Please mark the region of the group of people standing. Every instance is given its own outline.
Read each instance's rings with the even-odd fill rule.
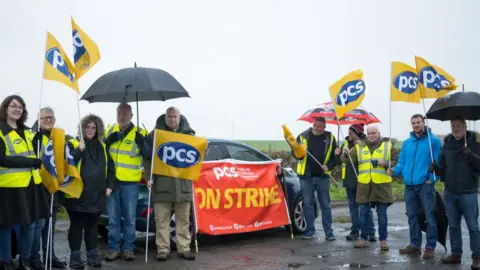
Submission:
[[[480,231],[478,223],[478,194],[480,171],[480,134],[468,131],[466,121],[460,118],[451,121],[451,133],[444,138],[443,142],[426,126],[424,117],[418,113],[410,118],[413,131],[403,144],[397,162],[391,161],[392,145],[390,138],[382,137],[378,128],[374,126],[368,126],[365,134],[363,124],[354,124],[349,127],[348,134],[342,147],[338,147],[333,134],[325,130],[326,122],[324,118],[315,119],[312,126],[297,137],[297,142],[306,144],[307,156],[298,162],[297,169],[304,199],[307,228],[303,238],[312,238],[315,232],[314,221],[314,192],[316,191],[322,213],[322,223],[326,238],[329,242],[336,239],[333,233],[329,191],[330,180],[328,176],[334,167],[341,164],[343,185],[346,189],[352,223],[350,234],[346,236],[346,240],[355,241],[354,248],[365,248],[376,241],[372,208],[376,209],[378,220],[378,231],[381,251],[388,251],[387,209],[394,201],[392,186],[392,177],[402,176],[405,186],[405,193],[404,197],[409,225],[410,239],[409,245],[399,250],[400,254],[409,255],[418,255],[422,253],[422,234],[418,215],[422,208],[425,214],[427,226],[425,247],[423,251],[423,259],[434,259],[437,240],[436,196],[435,183],[440,180],[445,183],[444,200],[450,235],[451,254],[441,259],[444,264],[461,264],[462,249],[461,218],[465,219],[469,233],[472,256],[472,269],[480,269]]]
[[[90,114],[82,118],[76,138],[67,135],[65,139],[68,149],[76,164],[84,185],[80,198],[77,199],[59,191],[51,196],[42,183],[39,171],[42,165],[42,151],[49,141],[51,131],[56,121],[53,109],[46,107],[41,109],[37,126],[30,128],[25,125],[28,115],[26,104],[20,96],[13,95],[6,98],[0,105],[0,270],[21,269],[43,269],[50,259],[46,256],[51,203],[53,198],[52,224],[54,229],[58,208],[64,206],[70,218],[70,226],[68,232],[68,241],[71,252],[69,266],[74,269],[83,269],[85,265],[81,253],[82,237],[86,247],[86,263],[92,267],[102,267],[100,253],[97,247],[98,225],[100,215],[107,210],[109,218],[108,235],[108,251],[104,260],[111,261],[121,258],[127,261],[135,260],[134,252],[136,236],[136,209],[142,175],[144,166],[150,166],[154,131],[148,134],[146,130],[134,125],[131,121],[133,115],[131,105],[121,103],[117,108],[117,123],[105,128],[103,121],[100,117]],[[175,180],[161,175],[156,175],[148,183],[149,188],[153,188],[152,196],[155,208],[157,231],[157,260],[166,260],[170,252],[169,225],[172,209],[176,215],[178,256],[192,261],[196,255],[190,251],[190,212],[193,192],[190,181],[179,179]],[[157,119],[156,128],[191,135],[195,134],[178,108],[171,107]],[[67,268],[67,263],[56,257],[52,243],[52,268]],[[14,264],[12,246],[16,248],[19,255],[18,265]],[[51,230],[53,240],[55,230]],[[44,256],[39,256],[42,249]]]

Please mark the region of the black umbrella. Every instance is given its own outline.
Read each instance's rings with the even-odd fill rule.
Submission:
[[[110,72],[103,75],[92,84],[82,97],[81,100],[85,100],[90,103],[99,102],[111,102],[120,103],[137,102],[137,125],[139,121],[138,106],[138,101],[162,101],[184,97],[190,97],[188,93],[184,88],[174,77],[164,70],[152,68],[137,67],[135,62],[135,66],[131,68],[126,68]]]
[[[430,119],[434,119],[442,121],[446,121],[458,119],[471,120],[475,121],[480,119],[480,94],[475,92],[458,92],[453,94],[445,96],[436,100],[432,106],[431,106],[426,115],[426,118]],[[467,146],[466,135],[465,137],[465,147]]]
[[[448,226],[448,220],[445,209],[444,203],[442,198],[438,192],[436,192],[436,207],[435,207],[437,227],[437,240],[447,251],[446,244],[446,238]],[[421,230],[426,233],[427,231],[427,224],[425,214],[423,207],[421,207],[419,214],[418,212],[418,217],[420,225]]]
[[[472,121],[480,120],[480,94],[476,92],[456,92],[458,93],[451,94],[438,99],[434,103],[427,112],[426,117],[429,119],[434,119],[442,121],[446,121],[453,120],[460,118],[467,120],[474,120]]]

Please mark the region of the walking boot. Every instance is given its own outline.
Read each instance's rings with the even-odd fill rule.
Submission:
[[[423,259],[433,259],[435,254],[434,253],[434,249],[430,248],[425,248],[423,255]]]
[[[408,246],[404,248],[399,250],[399,253],[403,255],[417,255],[421,254],[421,249],[417,247],[411,246],[413,245],[408,245]]]
[[[370,234],[368,238],[369,241],[372,242],[376,242],[377,240],[376,235],[375,237],[375,233],[371,234]]]
[[[87,252],[87,262],[88,266],[99,268],[103,265],[101,263],[100,253],[98,249],[93,249]]]
[[[369,246],[369,245],[368,241],[362,239],[358,239],[354,244],[354,248],[364,248]]]
[[[70,268],[75,269],[84,269],[84,264],[81,258],[81,252],[79,251],[72,251],[70,257]]]
[[[188,260],[195,260],[196,256],[195,254],[190,251],[185,251],[187,252],[180,252],[176,255],[178,255],[178,257]]]
[[[0,262],[0,270],[14,270],[16,269],[13,263],[13,261],[8,261],[10,262]]]
[[[472,260],[471,269],[480,269],[480,256],[472,256]]]
[[[387,241],[383,240],[384,241],[380,241],[380,247],[381,251],[389,251],[389,247],[387,243]]]
[[[56,257],[52,257],[52,267],[54,268],[63,269],[67,267],[67,263],[66,262],[61,260],[58,257],[54,256]]]
[[[351,241],[355,241],[359,239],[359,232],[355,232],[353,231],[348,235],[346,236],[346,240]]]
[[[115,261],[117,259],[121,258],[121,256],[120,252],[108,252],[106,256],[105,255],[105,260],[108,261]]]
[[[447,264],[460,264],[461,262],[461,256],[456,254],[452,254],[448,256],[441,259],[442,263]]]

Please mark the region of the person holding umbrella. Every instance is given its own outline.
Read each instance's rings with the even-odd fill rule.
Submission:
[[[349,241],[354,241],[359,239],[362,219],[361,219],[358,205],[356,201],[357,187],[357,182],[358,166],[353,167],[348,157],[343,157],[343,149],[347,148],[350,150],[360,143],[365,141],[366,137],[364,133],[364,124],[352,124],[348,130],[348,136],[345,138],[345,142],[341,148],[336,151],[336,155],[338,155],[342,164],[342,175],[343,185],[346,191],[349,207],[350,215],[352,223],[350,234],[345,237]],[[369,222],[368,227],[370,231],[368,239],[371,242],[376,242],[375,229],[372,210],[368,209]]]
[[[423,256],[424,259],[433,259],[437,240],[437,226],[435,209],[436,201],[435,182],[438,178],[431,174],[428,168],[432,160],[438,160],[442,145],[440,139],[433,134],[430,128],[426,127],[423,115],[418,114],[414,114],[411,118],[412,131],[409,138],[404,142],[396,165],[393,169],[388,171],[389,175],[396,177],[402,174],[405,185],[405,203],[409,226],[410,236],[410,244],[406,247],[399,250],[400,254],[405,254],[414,255],[421,254],[422,233],[417,210],[423,207],[427,223],[426,240],[426,244]]]
[[[136,235],[136,212],[140,186],[139,183],[142,176],[142,167],[143,159],[150,159],[151,153],[145,147],[144,138],[147,134],[146,130],[136,126],[131,122],[133,115],[131,106],[125,103],[121,103],[117,108],[117,124],[111,125],[105,130],[105,144],[111,156],[115,163],[116,176],[115,191],[112,195],[108,197],[109,230],[108,241],[108,252],[105,258],[108,261],[113,261],[121,257],[121,231],[122,219],[124,220],[123,233],[123,258],[128,261],[135,260],[134,252]]]
[[[479,185],[478,181],[480,173],[480,134],[475,132],[467,131],[466,121],[459,116],[456,120],[451,120],[451,134],[447,135],[444,140],[444,146],[439,158],[438,163],[432,163],[430,167],[431,171],[441,175],[441,179],[445,184],[444,198],[446,210],[448,218],[451,250],[451,255],[441,259],[444,264],[460,264],[463,251],[462,246],[461,220],[463,215],[469,231],[470,241],[470,246],[472,254],[472,269],[480,269],[480,232],[478,220],[479,213],[478,200],[477,196]]]

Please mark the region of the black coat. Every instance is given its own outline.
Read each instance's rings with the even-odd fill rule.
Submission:
[[[356,170],[358,174],[358,165],[355,166],[355,170],[352,164],[353,163],[349,160],[344,164],[346,164],[346,168],[345,179],[343,179],[343,186],[347,188],[354,189],[358,188],[357,187],[358,180],[355,172]],[[355,142],[351,141],[350,142],[347,136],[346,141],[348,141],[348,148],[351,149],[355,147]],[[343,145],[342,144],[340,156],[343,155]],[[339,161],[340,163],[341,165],[341,161]]]
[[[477,193],[479,184],[478,181],[480,173],[480,134],[468,131],[466,136],[468,152],[464,152],[465,144],[464,139],[456,140],[452,135],[448,135],[445,139],[444,145],[440,155],[438,165],[441,176],[441,181],[445,182],[445,189],[454,194],[462,194]]]
[[[65,206],[68,211],[74,211],[78,212],[99,214],[105,211],[106,207],[106,189],[109,188],[113,190],[115,179],[115,168],[114,163],[109,153],[107,151],[107,160],[105,160],[105,153],[101,142],[96,139],[85,141],[85,148],[82,153],[78,147],[72,151],[72,156],[77,164],[81,159],[80,175],[84,185],[82,193],[79,199],[71,198],[65,200]],[[107,175],[105,175],[105,170],[107,170]]]
[[[43,184],[35,185],[32,177],[29,186],[25,188],[0,188],[0,225],[28,224],[48,216],[49,210],[47,203],[47,194],[45,193]],[[39,159],[21,156],[6,156],[6,146],[3,140],[0,140],[0,166],[10,168],[31,168],[38,167],[40,162]],[[0,131],[5,135],[9,133],[13,130],[6,122],[0,122]],[[25,140],[24,132],[27,127],[23,126],[19,126],[15,131]]]

